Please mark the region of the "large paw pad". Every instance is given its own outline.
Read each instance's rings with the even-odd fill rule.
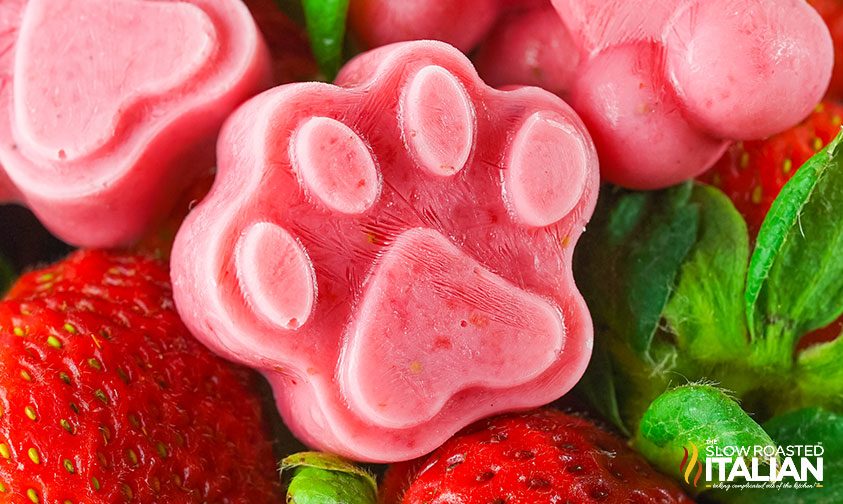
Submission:
[[[349,401],[385,426],[396,428],[414,426],[434,417],[451,397],[462,390],[474,386],[504,389],[520,385],[534,379],[557,359],[564,345],[565,330],[558,308],[552,303],[516,287],[469,257],[440,233],[431,229],[415,228],[401,233],[386,251],[371,275],[351,329],[341,377]],[[411,386],[384,386],[404,382]]]
[[[213,139],[224,118],[239,102],[258,91],[268,78],[269,64],[257,30],[246,8],[238,0],[197,0],[148,2],[137,0],[15,0],[0,8],[0,40],[4,45],[0,61],[0,163],[13,187],[3,199],[16,199],[30,207],[52,231],[71,243],[92,246],[111,246],[130,242],[140,236],[151,222],[165,214],[173,196],[213,163]]]
[[[486,414],[547,403],[568,390],[578,380],[589,355],[591,332],[588,314],[571,278],[571,253],[595,202],[598,175],[595,150],[581,121],[561,100],[535,87],[503,92],[485,86],[462,54],[442,43],[418,42],[394,45],[361,56],[340,73],[339,85],[301,84],[280,87],[252,99],[231,118],[221,138],[219,177],[208,199],[191,214],[179,234],[173,255],[174,286],[178,307],[195,334],[223,354],[266,370],[286,421],[311,444],[357,458],[382,461],[409,458],[425,453],[458,429]]]

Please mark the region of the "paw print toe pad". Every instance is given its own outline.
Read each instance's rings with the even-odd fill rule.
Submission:
[[[468,160],[474,140],[474,112],[471,101],[465,89],[455,76],[442,67],[432,65],[423,68],[413,77],[406,89],[403,101],[403,122],[404,134],[411,152],[421,167],[435,175],[447,176],[452,175],[462,169]]]
[[[289,232],[273,224],[263,222],[254,224],[244,232],[237,243],[235,257],[238,279],[246,300],[263,319],[278,328],[293,330],[297,329],[309,319],[315,299],[315,274],[305,251]]]
[[[297,171],[308,191],[331,209],[346,214],[359,214],[367,210],[377,199],[380,189],[379,175],[369,148],[357,134],[344,124],[336,120],[323,117],[315,117],[306,121],[297,131],[291,145],[291,155],[293,166]]]
[[[529,117],[517,135],[512,146],[509,169],[506,173],[506,189],[511,204],[519,218],[527,225],[539,227],[551,225],[566,216],[578,202],[586,185],[588,160],[581,136],[573,128],[549,114],[540,112]]]

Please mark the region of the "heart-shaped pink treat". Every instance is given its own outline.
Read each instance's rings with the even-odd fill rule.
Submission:
[[[175,197],[201,172],[213,165],[213,144],[222,121],[237,105],[266,86],[270,75],[267,52],[246,7],[238,0],[143,1],[139,0],[14,0],[0,7],[0,42],[5,50],[0,53],[0,163],[8,181],[6,192],[0,187],[0,197],[16,200],[30,207],[50,230],[70,243],[88,246],[124,245],[138,238],[157,219],[166,214]]]
[[[824,94],[830,80],[833,61],[832,41],[823,20],[804,0],[553,0],[558,19],[547,8],[508,18],[481,47],[478,58],[478,71],[492,84],[538,84],[565,97],[584,120],[595,139],[601,161],[601,172],[607,180],[632,188],[651,189],[664,187],[694,177],[712,166],[732,141],[761,139],[791,127],[806,117]]]
[[[583,123],[560,98],[534,87],[501,92],[485,85],[462,53],[441,42],[406,42],[362,54],[344,68],[335,85],[311,83],[281,86],[251,99],[229,119],[219,140],[219,175],[209,196],[191,213],[177,236],[171,262],[177,308],[196,336],[223,355],[259,369],[269,378],[286,423],[310,445],[364,461],[397,461],[427,453],[463,426],[490,414],[542,405],[566,393],[580,377],[591,353],[592,329],[588,312],[571,276],[572,250],[593,210],[598,188],[597,155]]]

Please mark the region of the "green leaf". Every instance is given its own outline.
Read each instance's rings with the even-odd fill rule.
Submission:
[[[313,53],[320,68],[328,80],[333,80],[339,70],[342,61],[343,43],[345,35],[346,21],[349,0],[302,0],[302,4],[311,47]]]
[[[650,203],[652,199],[652,195],[647,193],[637,193],[633,192],[624,194],[617,199],[615,206],[608,214],[608,223],[606,227],[607,241],[609,246],[614,247],[618,247],[623,245],[624,241],[631,237],[632,233],[645,217]]]
[[[705,465],[706,446],[735,447],[774,446],[773,442],[764,430],[744,412],[734,399],[715,387],[702,384],[693,384],[676,388],[664,393],[655,400],[644,414],[633,442],[637,449],[653,464],[665,473],[679,478],[693,490],[695,477],[699,468]],[[694,452],[701,466],[693,464]],[[688,463],[683,465],[683,459],[690,454]]]
[[[602,338],[597,340],[587,371],[577,385],[577,391],[605,418],[613,423],[624,434],[629,437],[630,433],[621,416],[618,403],[618,399],[612,363],[608,350],[604,347]]]
[[[731,492],[720,493],[718,501],[740,503],[790,504],[794,503],[807,504],[834,504],[843,502],[843,481],[840,477],[843,472],[843,416],[817,408],[810,408],[789,413],[772,419],[764,424],[765,430],[779,446],[796,445],[811,445],[822,444],[823,448],[824,480],[821,488],[791,489],[766,489],[746,490],[739,493]]]
[[[631,192],[607,186],[603,188],[595,215],[575,253],[575,276],[592,314],[598,347],[580,388],[591,403],[622,430],[634,430],[641,416],[653,399],[669,387],[672,380],[681,378],[687,369],[677,363],[678,353],[672,342],[657,336],[663,312],[674,286],[679,268],[696,240],[699,210],[691,200],[693,184],[687,183],[660,192]]]
[[[664,191],[644,193],[604,190],[595,216],[578,248],[575,263],[577,280],[588,303],[597,326],[605,326],[645,360],[651,360],[649,350],[674,284],[677,272],[696,239],[698,220],[698,206],[690,202],[692,184],[684,184]]]
[[[793,348],[799,336],[830,323],[843,313],[843,153],[840,148],[843,132],[798,170],[774,202],[759,232],[757,244],[749,265],[745,299],[749,328],[755,344],[754,361],[775,368],[789,365],[792,361]]]
[[[287,493],[287,502],[294,504],[375,504],[377,499],[377,483],[372,475],[352,463],[334,455],[316,452],[303,452],[286,457],[281,464],[281,472],[292,472],[292,477],[289,483]]]
[[[748,339],[742,300],[749,257],[749,242],[746,224],[727,196],[713,187],[697,185],[690,200],[700,208],[699,235],[690,253],[681,268],[677,285],[663,314],[682,352],[701,362],[716,363],[734,360],[738,357],[745,355]]]
[[[799,404],[804,406],[811,405],[822,406],[836,410],[843,410],[843,355],[843,335],[830,342],[814,345],[801,352],[797,359],[795,370],[795,379],[799,392]]]

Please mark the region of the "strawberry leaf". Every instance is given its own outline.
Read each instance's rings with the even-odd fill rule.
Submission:
[[[745,294],[745,300],[750,332],[753,338],[754,352],[753,358],[756,363],[773,369],[791,365],[794,345],[800,335],[829,324],[843,313],[843,199],[843,152],[840,147],[843,137],[842,133],[806,163],[782,189],[760,229],[755,250],[750,261]]]
[[[612,189],[604,191],[595,215],[577,250],[576,268],[577,280],[589,305],[598,330],[601,326],[610,330],[645,360],[652,362],[650,347],[676,279],[677,272],[696,239],[699,213],[697,206],[690,201],[692,184],[684,184],[664,191],[644,193],[629,192]]]
[[[718,363],[735,360],[737,356],[745,355],[748,340],[742,298],[749,254],[749,239],[745,222],[726,195],[713,187],[697,185],[690,200],[700,207],[699,237],[681,268],[677,285],[663,314],[678,345],[683,352],[702,363]]]
[[[609,351],[604,344],[603,338],[599,338],[595,343],[596,345],[589,363],[588,370],[577,385],[577,391],[606,419],[613,423],[624,435],[629,436],[630,432],[622,418],[618,402],[618,396],[615,384],[615,375]]]
[[[634,430],[641,416],[653,399],[668,388],[672,379],[688,371],[677,361],[679,357],[675,346],[661,338],[655,339],[664,310],[674,286],[677,272],[696,239],[699,211],[696,204],[691,202],[692,184],[685,184],[659,192],[632,192],[606,187],[602,193],[595,216],[576,251],[575,262],[575,276],[592,313],[598,344],[580,389],[593,406],[623,431]]]
[[[843,410],[843,365],[843,337],[839,337],[830,342],[815,345],[804,350],[798,356],[795,369],[795,378],[800,394],[800,400],[802,405],[820,405],[837,410]]]
[[[692,461],[694,452],[701,466],[705,466],[706,446],[735,447],[774,446],[772,439],[732,398],[719,389],[705,384],[690,384],[665,392],[654,401],[645,413],[633,442],[637,449],[653,464],[667,474],[676,476],[693,491],[703,486],[700,481],[694,482],[698,468],[689,467],[682,460],[689,454]],[[679,471],[684,464],[686,470]]]
[[[341,64],[346,21],[349,0],[302,0],[303,10],[312,51],[321,70],[328,80],[332,80],[337,74]]]
[[[286,502],[293,504],[375,504],[377,493],[377,483],[372,475],[350,462],[331,454],[316,452],[303,452],[286,457],[281,464],[281,472],[292,472],[292,477],[288,485]]]

